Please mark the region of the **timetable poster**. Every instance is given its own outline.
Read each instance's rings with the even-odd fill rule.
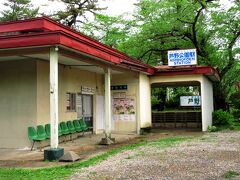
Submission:
[[[114,98],[113,101],[113,116],[114,120],[125,121],[134,121],[135,119],[135,102],[134,98]]]

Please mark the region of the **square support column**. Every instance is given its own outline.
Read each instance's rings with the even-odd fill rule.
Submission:
[[[51,148],[57,148],[58,146],[58,49],[56,48],[51,48],[50,53],[50,110],[51,128]]]
[[[105,117],[104,121],[105,127],[105,138],[102,138],[100,144],[107,145],[114,143],[115,139],[111,138],[111,82],[110,84],[111,78],[111,72],[110,68],[106,68],[108,69],[105,69],[105,101]]]
[[[201,93],[202,115],[202,131],[207,131],[208,126],[211,126],[212,124],[212,114],[214,110],[213,101],[213,89],[212,84],[207,78],[203,76],[202,78],[201,85]]]
[[[107,137],[110,137],[111,131],[111,84],[110,86],[111,76],[110,70],[111,69],[107,68],[105,74],[105,132]]]
[[[58,148],[58,48],[56,47],[50,49],[50,118],[51,126],[50,149],[48,149],[44,150],[44,160],[54,161],[59,159],[64,153],[64,152],[63,148]]]
[[[137,121],[137,133],[140,134],[146,131],[146,132],[150,130],[152,126],[151,107],[151,87],[150,83],[149,78],[147,75],[140,73],[139,74],[139,78],[138,95],[137,112],[138,116]]]

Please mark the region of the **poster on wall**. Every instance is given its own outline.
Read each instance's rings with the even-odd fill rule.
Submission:
[[[113,98],[113,116],[114,120],[125,121],[134,121],[135,119],[135,102],[134,98],[130,98],[125,97],[127,98]]]

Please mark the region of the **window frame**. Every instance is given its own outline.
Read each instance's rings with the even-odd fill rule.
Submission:
[[[66,112],[76,112],[76,93],[70,92],[66,92]]]

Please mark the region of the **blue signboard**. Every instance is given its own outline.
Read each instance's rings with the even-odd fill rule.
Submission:
[[[196,65],[197,63],[197,56],[196,49],[189,49],[185,50],[180,50],[168,51],[168,66],[177,66],[192,65]]]

